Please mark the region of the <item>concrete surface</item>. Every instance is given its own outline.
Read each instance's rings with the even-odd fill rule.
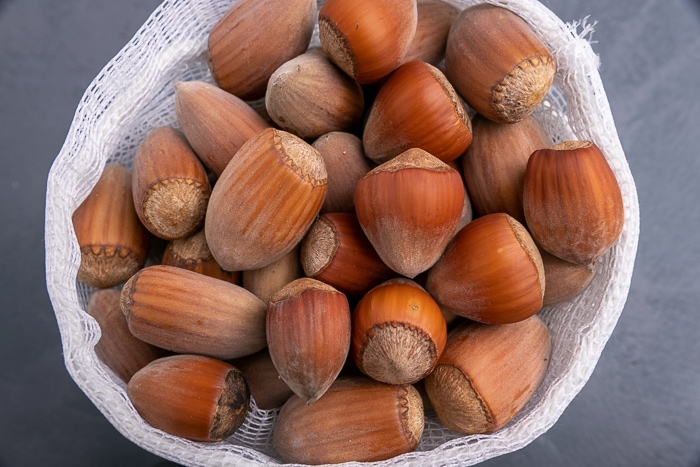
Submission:
[[[700,230],[698,134],[700,126],[700,3],[689,0],[543,0],[545,4],[567,22],[588,16],[597,23],[593,47],[602,60],[601,73],[620,137],[637,184],[641,213],[641,232],[637,262],[627,305],[592,377],[552,429],[524,449],[486,462],[485,466],[586,466],[687,467],[700,465],[700,291],[700,251],[697,234]],[[0,273],[0,466],[172,466],[126,440],[110,425],[72,381],[63,365],[59,333],[45,287],[43,237],[45,183],[49,167],[60,149],[83,91],[106,63],[124,45],[160,2],[156,0],[0,0],[0,154],[3,166],[0,172],[0,242],[4,263]]]

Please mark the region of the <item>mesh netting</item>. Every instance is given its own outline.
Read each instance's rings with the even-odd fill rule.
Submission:
[[[79,104],[67,138],[49,173],[46,204],[46,265],[47,285],[61,334],[66,366],[71,376],[104,416],[126,437],[150,452],[185,465],[265,465],[282,462],[271,447],[271,434],[278,412],[259,410],[253,401],[245,424],[227,441],[213,444],[191,442],[153,429],[142,420],[127,398],[125,384],[100,362],[93,349],[101,334],[98,325],[85,311],[90,288],[76,280],[80,255],[71,220],[72,213],[89,193],[107,162],[119,162],[130,168],[136,148],[151,129],[164,124],[179,128],[174,109],[174,85],[177,81],[198,80],[213,82],[205,61],[206,39],[212,26],[234,2],[230,0],[165,0],[132,39],[92,82]],[[525,408],[506,426],[492,435],[462,436],[443,427],[432,412],[426,413],[425,431],[417,451],[375,465],[469,465],[522,448],[551,427],[588,380],[624,306],[630,283],[639,234],[639,210],[635,186],[619,139],[598,70],[598,60],[585,37],[592,29],[584,23],[566,24],[535,0],[489,1],[512,10],[526,20],[554,53],[558,66],[554,86],[535,114],[554,142],[572,139],[593,140],[603,151],[620,183],[625,205],[625,224],[618,243],[599,262],[595,277],[585,292],[570,302],[546,308],[539,313],[551,331],[554,352],[545,379]],[[462,8],[481,2],[476,0],[451,1]],[[312,47],[318,44],[318,29],[312,38]]]

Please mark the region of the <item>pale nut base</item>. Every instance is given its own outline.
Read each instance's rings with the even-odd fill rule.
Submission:
[[[451,365],[439,364],[424,383],[430,401],[440,421],[449,429],[465,434],[492,433],[495,422],[486,405],[472,385],[469,379],[457,368]]]
[[[495,113],[506,123],[515,123],[521,120],[531,113],[543,99],[550,88],[556,71],[556,64],[552,56],[540,55],[522,61],[492,89],[491,106]]]
[[[208,189],[202,183],[189,179],[166,179],[158,182],[151,186],[145,195],[143,201],[144,224],[154,235],[167,240],[182,238],[196,231],[203,223],[210,194]]]
[[[367,332],[360,351],[357,364],[364,373],[376,380],[390,384],[411,384],[417,382],[428,374],[437,363],[438,355],[437,346],[427,333],[417,327],[397,322],[390,322],[375,325]]]
[[[77,278],[81,281],[90,286],[97,288],[107,288],[115,286],[124,282],[140,269],[141,265],[141,259],[129,248],[118,246],[87,246],[81,249],[81,263],[78,271]]]

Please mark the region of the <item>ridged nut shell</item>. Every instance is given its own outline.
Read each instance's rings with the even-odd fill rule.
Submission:
[[[361,139],[352,133],[342,132],[331,132],[321,136],[311,144],[322,156],[328,177],[328,191],[321,210],[322,213],[345,212],[355,213],[353,197],[357,181],[373,168],[369,160],[365,157]]]
[[[515,123],[534,111],[549,90],[556,70],[556,63],[551,53],[525,20],[506,8],[487,4],[480,4],[462,10],[451,26],[445,53],[445,69],[446,75],[457,91],[474,110],[485,117],[501,123]]]
[[[86,309],[87,313],[97,321],[101,331],[101,336],[95,347],[96,356],[123,381],[128,382],[135,373],[152,361],[165,356],[168,352],[138,339],[129,330],[127,321],[120,308],[120,291],[116,289],[101,289],[95,291],[90,295]]]
[[[414,37],[417,25],[417,13],[416,0],[362,0],[351,2],[344,0],[327,0],[320,9],[318,19],[320,43],[325,53],[338,67],[362,84],[374,83],[385,77],[401,64]]]
[[[613,172],[600,149],[591,141],[566,141],[550,148],[534,151],[528,161],[524,183],[523,199],[526,221],[534,239],[541,248],[560,258],[573,263],[588,264],[595,261],[611,248],[620,236],[624,222],[624,210],[621,189]]]
[[[90,286],[98,288],[109,288],[122,283],[145,265],[149,240],[149,234],[139,219],[135,209],[133,200],[131,171],[121,164],[110,164],[105,167],[98,181],[86,198],[73,214],[72,220],[81,254],[81,261],[77,275],[79,280]]]
[[[542,258],[545,274],[546,285],[543,300],[543,306],[549,306],[573,299],[584,291],[592,281],[595,275],[597,268],[597,262],[586,264],[576,264],[563,260],[540,249],[540,253]]]
[[[371,289],[397,275],[381,259],[367,238],[355,215],[350,213],[327,213],[320,216],[312,225],[301,245],[301,264],[307,276],[324,282],[351,296],[358,297],[363,295]]]
[[[364,232],[385,264],[398,273],[411,278],[428,269],[439,259],[453,235],[460,220],[465,199],[463,182],[460,173],[421,149],[413,148],[378,166],[363,177],[357,184],[354,198],[357,216]]]
[[[277,260],[261,268],[257,269],[242,271],[241,275],[243,287],[250,291],[267,304],[271,296],[284,286],[299,278],[303,277],[303,270],[300,261],[300,247],[298,246]]]
[[[272,361],[268,349],[266,348],[252,355],[233,360],[229,362],[242,372],[249,388],[251,397],[257,407],[261,410],[272,410],[281,407],[294,393],[280,376]]]
[[[425,380],[425,390],[440,422],[449,429],[464,434],[494,433],[522,410],[542,382],[551,357],[551,342],[548,327],[535,315],[518,323],[494,325],[469,322],[462,324],[451,332],[446,348],[437,366]]]
[[[427,376],[434,368],[445,347],[447,336],[447,328],[445,319],[438,305],[426,291],[415,282],[404,278],[397,278],[388,281],[372,289],[360,300],[353,313],[351,355],[354,362],[361,371],[375,380],[390,384],[413,384]]]
[[[241,274],[237,271],[226,271],[216,262],[207,245],[204,230],[202,229],[185,238],[174,240],[167,244],[161,260],[161,264],[165,265],[178,267],[236,284],[239,284]]]
[[[457,7],[444,0],[417,0],[417,25],[415,35],[403,61],[420,60],[438,66],[443,60],[449,31],[452,23],[460,11]]]
[[[217,176],[221,174],[228,163],[246,141],[270,125],[251,107],[244,101],[212,84],[202,81],[176,82],[175,89],[175,107],[178,120],[189,143],[205,166]]]
[[[444,162],[450,162],[462,155],[472,142],[472,134],[471,121],[459,97],[442,72],[434,66],[418,60],[415,60],[402,65],[393,72],[381,86],[373,103],[366,121],[363,134],[363,144],[365,155],[377,163],[382,163],[411,148],[421,148]]]
[[[134,375],[127,386],[127,395],[138,412],[148,424],[169,434],[195,441],[206,442],[214,442],[223,440],[231,436],[243,423],[248,412],[249,402],[249,390],[241,372],[230,364],[208,357],[196,355],[175,355],[154,361]]]
[[[171,266],[155,265],[143,269],[134,275],[124,286],[121,293],[121,308],[126,317],[132,334],[142,340],[177,353],[194,353],[222,359],[231,359],[254,353],[266,347],[265,323],[266,305],[251,293],[240,286],[191,271]]]
[[[329,285],[310,278],[300,278],[285,286],[270,298],[267,314],[267,340],[270,356],[281,377],[297,396],[307,404],[313,403],[325,393],[340,373],[346,360],[350,346],[351,322],[349,305],[346,296]]]
[[[319,212],[327,192],[327,175],[321,155],[307,143],[290,133],[270,128],[259,133],[244,145],[222,174],[213,189],[205,221],[206,239],[212,253],[221,266],[227,270],[245,270],[261,268],[277,260],[293,249],[301,240]]]
[[[521,321],[534,314],[542,308],[545,285],[544,271],[539,250],[524,226],[505,213],[494,213],[475,219],[459,231],[440,259],[428,272],[426,288],[439,304],[462,317],[485,323],[500,324]]]
[[[350,131],[361,118],[364,108],[364,97],[362,88],[359,83],[335,66],[323,53],[312,51],[298,56],[282,64],[270,77],[265,96],[265,106],[271,118],[280,128],[303,138],[315,138],[332,131]]]
[[[213,26],[208,38],[208,63],[213,78],[222,89],[247,101],[258,99],[264,96],[268,80],[275,70],[285,62],[307,50],[311,39],[317,15],[317,4],[315,0],[240,0],[232,5],[222,18]]]
[[[132,190],[136,211],[145,227],[154,235],[165,240],[172,240],[186,237],[202,227],[211,189],[204,166],[192,149],[182,132],[170,127],[158,127],[150,132],[139,146],[134,157],[132,173]]]
[[[536,150],[551,147],[550,139],[536,119],[531,114],[519,122],[511,124],[497,123],[478,115],[472,120],[474,140],[461,159],[463,173],[473,207],[478,215],[482,215],[501,212],[507,213],[524,225],[526,223],[523,208],[523,186],[526,168],[529,157]]]
[[[272,441],[274,449],[288,462],[315,464],[350,462],[368,462],[384,460],[415,450],[422,436],[424,427],[424,411],[421,396],[412,385],[387,385],[364,377],[355,379],[345,378],[337,380],[321,399],[310,405],[294,395],[282,408],[274,429]]]

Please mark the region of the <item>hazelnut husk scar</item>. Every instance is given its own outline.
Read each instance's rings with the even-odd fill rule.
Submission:
[[[109,164],[105,168],[97,183],[85,199],[73,214],[72,220],[81,254],[81,261],[77,276],[79,280],[90,286],[98,288],[109,288],[120,284],[127,280],[145,264],[149,241],[149,234],[139,219],[135,209],[132,194],[131,170],[120,164]]]

